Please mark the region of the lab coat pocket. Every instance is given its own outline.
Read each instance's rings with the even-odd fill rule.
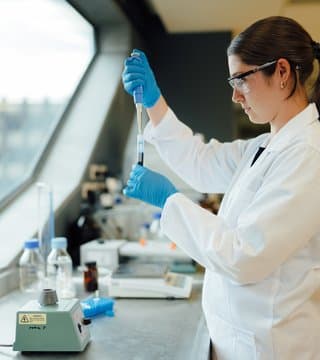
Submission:
[[[211,317],[212,332],[211,334],[216,354],[218,359],[246,360],[257,360],[256,351],[256,346],[255,341],[254,334],[246,330],[236,327],[224,320],[219,317],[215,315]]]

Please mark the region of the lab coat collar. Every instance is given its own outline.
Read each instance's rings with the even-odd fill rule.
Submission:
[[[285,125],[273,136],[269,135],[269,137],[262,146],[267,146],[266,148],[267,152],[280,150],[282,147],[291,142],[291,140],[295,138],[301,134],[306,127],[306,126],[315,121],[319,121],[319,114],[315,103],[311,103],[303,110],[294,117]]]

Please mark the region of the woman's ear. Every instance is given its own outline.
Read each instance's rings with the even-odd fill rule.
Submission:
[[[280,58],[277,63],[277,70],[280,77],[280,81],[284,83],[285,85],[288,81],[291,73],[291,68],[289,63],[287,59],[281,58]]]

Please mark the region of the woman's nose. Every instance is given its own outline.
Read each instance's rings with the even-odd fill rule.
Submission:
[[[244,98],[244,97],[241,91],[238,90],[236,86],[233,90],[232,96],[232,100],[234,103],[238,103],[242,101]]]

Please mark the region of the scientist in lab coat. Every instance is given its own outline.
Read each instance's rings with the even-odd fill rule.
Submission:
[[[230,76],[228,80],[233,89],[232,101],[240,104],[252,123],[270,125],[270,132],[249,140],[237,140],[226,144],[214,139],[205,144],[184,124],[178,119],[161,94],[145,54],[138,50],[133,50],[140,55],[126,59],[123,74],[124,89],[131,94],[139,84],[144,88],[144,105],[147,109],[150,120],[145,130],[145,138],[156,147],[160,155],[175,172],[195,189],[204,193],[225,193],[219,212],[215,215],[200,207],[178,191],[167,178],[137,164],[133,169],[124,192],[127,196],[139,199],[162,208],[161,224],[163,232],[206,269],[203,290],[203,310],[217,360],[288,360],[320,359],[320,127],[318,107],[320,103],[320,78],[318,70],[312,94],[308,97],[305,85],[313,70],[313,65],[320,60],[320,45],[294,20],[283,17],[269,17],[256,22],[233,39],[227,51]]]

